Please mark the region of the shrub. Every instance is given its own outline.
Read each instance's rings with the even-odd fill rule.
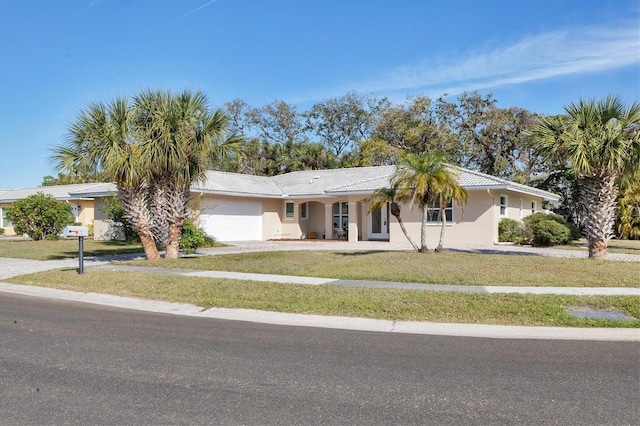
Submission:
[[[571,230],[566,226],[554,220],[545,220],[535,223],[532,228],[533,234],[533,246],[550,246],[569,243],[571,235]]]
[[[499,223],[499,242],[518,242],[522,241],[523,230],[521,223],[515,220],[507,218],[503,218]]]
[[[104,207],[103,211],[108,218],[115,223],[121,223],[123,227],[124,239],[130,242],[139,242],[139,237],[126,218],[125,210],[117,196],[111,195],[103,198]]]
[[[0,235],[4,235],[5,234],[5,230],[4,228],[0,228]]]
[[[207,235],[202,229],[197,228],[193,221],[187,218],[184,223],[181,238],[179,242],[180,251],[187,254],[194,253],[198,248],[203,247],[215,245],[215,240]]]
[[[539,223],[546,221],[552,221],[561,225],[567,229],[568,236],[562,243],[546,244],[539,244],[542,245],[550,245],[563,244],[575,239],[580,239],[580,233],[577,227],[569,223],[560,215],[551,213],[548,214],[539,212],[528,216],[523,219],[523,223],[524,227],[523,236],[526,242],[536,245],[536,230]],[[537,239],[540,241],[544,241],[546,237],[542,237]],[[549,225],[546,226],[548,229]]]
[[[38,192],[38,193],[17,201],[7,208],[6,216],[11,221],[16,234],[26,234],[34,240],[41,240],[46,238],[50,235],[58,235],[62,230],[66,226],[74,222],[74,218],[69,204],[56,200],[53,196]]]

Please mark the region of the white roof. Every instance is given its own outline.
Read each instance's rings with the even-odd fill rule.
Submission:
[[[23,199],[40,192],[51,195],[58,200],[77,200],[96,197],[96,190],[102,187],[109,186],[114,190],[110,193],[115,193],[115,185],[102,183],[85,183],[83,184],[60,185],[50,186],[46,186],[31,188],[24,188],[9,190],[0,190],[0,202],[13,202],[17,200]]]
[[[216,171],[207,171],[203,180],[192,184],[192,191],[203,193],[273,198],[297,198],[326,197],[347,194],[368,194],[379,188],[388,187],[397,167],[394,166],[364,167],[305,171],[299,171],[271,177],[249,175]],[[98,197],[117,193],[117,187],[111,183],[92,183],[90,184],[66,185],[10,190],[0,190],[0,202],[11,202],[42,191],[62,200],[68,200]],[[556,201],[560,198],[552,193],[485,174],[457,167],[450,166],[458,175],[460,184],[469,191],[490,189],[513,191],[541,197],[546,200]]]

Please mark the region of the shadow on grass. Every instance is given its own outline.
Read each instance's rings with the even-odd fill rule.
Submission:
[[[531,256],[540,257],[543,255],[539,253],[505,250],[496,250],[487,248],[487,249],[478,248],[468,249],[452,248],[448,248],[444,250],[450,252],[468,253],[481,254],[502,255],[525,256]]]
[[[339,256],[345,257],[356,256],[364,256],[381,253],[386,253],[389,251],[381,250],[368,250],[366,251],[362,251],[340,252],[335,252],[334,255]]]

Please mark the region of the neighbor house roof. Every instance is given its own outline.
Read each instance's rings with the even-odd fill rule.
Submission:
[[[251,197],[282,198],[299,198],[322,197],[351,194],[368,194],[379,188],[388,187],[395,172],[397,166],[374,166],[369,167],[300,171],[269,177],[214,171],[207,171],[203,180],[192,183],[192,191],[201,193]],[[94,183],[90,184],[68,185],[0,191],[0,202],[10,202],[26,197],[39,191],[50,193],[58,199],[67,200],[98,197],[117,193],[117,187],[111,183]],[[541,197],[549,201],[556,201],[560,198],[552,193],[485,174],[453,166],[449,167],[457,173],[461,185],[468,190],[509,190]]]
[[[115,185],[111,184],[97,183],[86,183],[82,184],[61,185],[51,186],[46,186],[31,188],[25,188],[9,190],[0,190],[0,202],[12,202],[26,198],[39,192],[51,195],[56,199],[66,201],[79,200],[96,197],[96,189],[106,185],[111,185],[115,190]]]

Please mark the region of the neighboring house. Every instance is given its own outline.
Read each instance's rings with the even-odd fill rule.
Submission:
[[[361,240],[406,241],[396,219],[389,214],[388,208],[369,213],[368,199],[374,190],[388,186],[396,166],[369,167],[295,172],[271,177],[258,176],[212,171],[207,171],[205,181],[192,184],[192,195],[200,209],[199,226],[219,241],[240,241],[307,238]],[[543,201],[558,201],[559,197],[551,193],[484,174],[455,167],[461,185],[470,193],[468,202],[463,209],[455,205],[446,209],[447,229],[445,240],[447,245],[466,243],[477,244],[491,244],[498,242],[498,222],[505,217],[518,220],[541,209]],[[103,211],[102,197],[116,193],[115,184],[88,184],[35,188],[0,192],[0,207],[39,191],[46,192],[77,207],[77,220],[85,225],[94,222],[96,239],[110,238],[114,231]],[[401,216],[409,233],[419,242],[421,212],[404,205]],[[434,223],[429,228],[428,243],[434,244],[439,237],[440,225],[434,210]]]
[[[91,183],[93,184],[79,184],[52,186],[48,186],[33,188],[27,188],[11,190],[0,190],[0,205],[1,221],[0,225],[5,231],[5,235],[14,235],[13,227],[6,216],[6,208],[12,203],[18,200],[26,198],[39,192],[51,195],[56,199],[68,203],[70,206],[76,222],[86,225],[91,224],[95,216],[94,207],[94,200],[93,196],[89,197],[73,194],[77,191],[88,191],[92,188],[102,184]]]

